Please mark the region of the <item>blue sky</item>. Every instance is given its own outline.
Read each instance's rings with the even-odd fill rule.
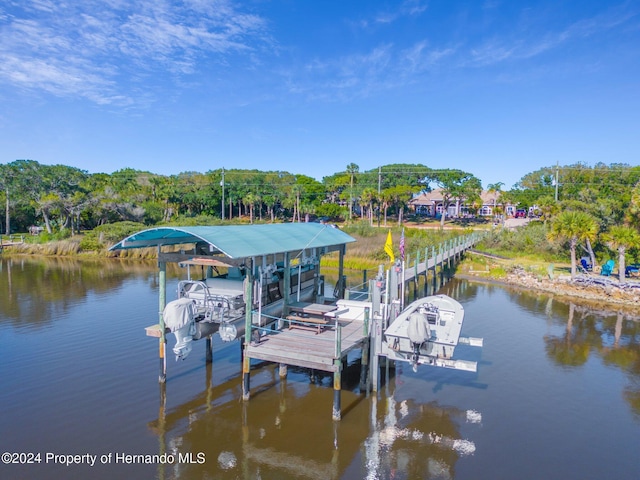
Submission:
[[[320,178],[345,169],[353,161],[363,172],[389,163],[421,163],[433,168],[457,168],[475,174],[485,185],[502,181],[508,189],[524,175],[545,166],[600,162],[640,165],[640,1],[487,0],[367,1],[256,0],[243,2],[206,0],[4,0],[0,5],[0,164],[20,159],[75,166],[88,171],[109,173],[127,167],[168,175],[188,171],[204,172],[222,167],[288,171]]]

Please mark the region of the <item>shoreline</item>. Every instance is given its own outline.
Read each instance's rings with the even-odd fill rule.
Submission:
[[[509,274],[503,278],[490,278],[470,273],[456,273],[456,278],[485,283],[492,283],[546,295],[564,300],[569,302],[578,301],[595,309],[623,313],[636,320],[640,320],[640,282],[633,282],[638,286],[634,288],[624,288],[630,284],[621,285],[617,280],[613,279],[602,285],[595,284],[591,285],[577,284],[568,274],[552,278],[544,278],[524,271]]]
[[[618,280],[613,277],[602,277],[596,274],[576,276],[576,278],[606,279],[606,283],[589,285],[577,283],[571,279],[570,275],[559,275],[552,278],[526,271],[522,268],[515,268],[505,276],[499,277],[474,274],[473,270],[463,269],[455,273],[455,278],[487,283],[492,283],[539,293],[572,301],[588,304],[594,308],[617,312],[621,311],[640,320],[640,280],[632,280],[621,285]],[[110,255],[103,252],[65,252],[46,253],[41,246],[23,251],[19,248],[7,250],[4,256],[36,255],[37,256],[100,260],[151,260],[145,256],[123,257]],[[517,265],[517,259],[510,260]]]

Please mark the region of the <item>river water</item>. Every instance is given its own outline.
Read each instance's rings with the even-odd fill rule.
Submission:
[[[356,353],[343,373],[342,422],[331,421],[332,376],[291,367],[286,381],[279,380],[277,365],[252,364],[250,401],[241,402],[240,345],[214,340],[214,365],[205,364],[204,342],[197,342],[189,359],[177,364],[169,357],[167,387],[158,386],[158,341],[145,336],[144,327],[157,323],[158,289],[155,265],[137,262],[72,260],[0,256],[0,427],[1,479],[282,479],[638,479],[640,470],[640,321],[615,312],[594,312],[582,306],[497,285],[454,280],[441,289],[465,305],[464,335],[484,338],[484,348],[458,346],[455,356],[478,362],[478,373],[452,371],[424,366],[414,373],[409,365],[382,370],[383,383],[378,394],[361,394]],[[185,272],[169,270],[168,300],[173,299],[176,282]]]

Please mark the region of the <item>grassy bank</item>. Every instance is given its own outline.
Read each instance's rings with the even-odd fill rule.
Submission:
[[[24,235],[25,243],[9,247],[6,253],[50,255],[64,256],[68,255],[149,259],[155,258],[157,253],[156,248],[123,250],[118,252],[109,252],[108,248],[129,235],[146,228],[144,225],[132,222],[122,222],[98,227],[90,232],[73,236],[41,234],[36,236]],[[370,226],[367,222],[355,222],[350,224],[340,226],[342,230],[355,238],[356,242],[347,244],[345,259],[345,268],[360,270],[374,268],[389,261],[389,257],[384,250],[387,234],[391,230],[395,255],[399,257],[399,245],[403,227],[396,226],[379,228]],[[470,229],[459,228],[443,230],[405,227],[405,249],[408,254],[425,248],[436,247],[442,242],[458,236],[470,233]],[[338,267],[338,255],[335,253],[322,258],[322,266]]]

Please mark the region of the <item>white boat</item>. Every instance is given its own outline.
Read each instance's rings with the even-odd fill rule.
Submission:
[[[482,339],[462,337],[460,336],[464,318],[464,308],[459,302],[445,295],[434,295],[425,297],[415,301],[405,308],[384,332],[383,352],[388,358],[398,361],[410,362],[416,371],[418,365],[423,364],[476,372],[478,363],[469,361],[453,359],[455,347],[461,343],[473,346],[482,346]]]
[[[245,298],[246,276],[242,268],[228,266],[221,267],[221,262],[217,262],[216,276],[183,280],[178,283],[177,300],[168,303],[165,309],[165,317],[166,328],[177,337],[174,352],[177,359],[185,359],[191,350],[190,341],[204,338],[217,332],[223,341],[232,341],[242,336],[245,330],[246,306]],[[281,316],[284,303],[284,286],[283,269],[275,264],[259,268],[252,287],[253,312],[252,320],[255,325],[263,326],[270,322],[269,318]],[[314,263],[291,269],[289,285],[290,289],[290,298],[300,301],[307,301],[313,298],[318,279]],[[207,261],[184,262],[184,266],[207,264],[212,263]],[[184,320],[188,315],[192,316],[189,321]]]

